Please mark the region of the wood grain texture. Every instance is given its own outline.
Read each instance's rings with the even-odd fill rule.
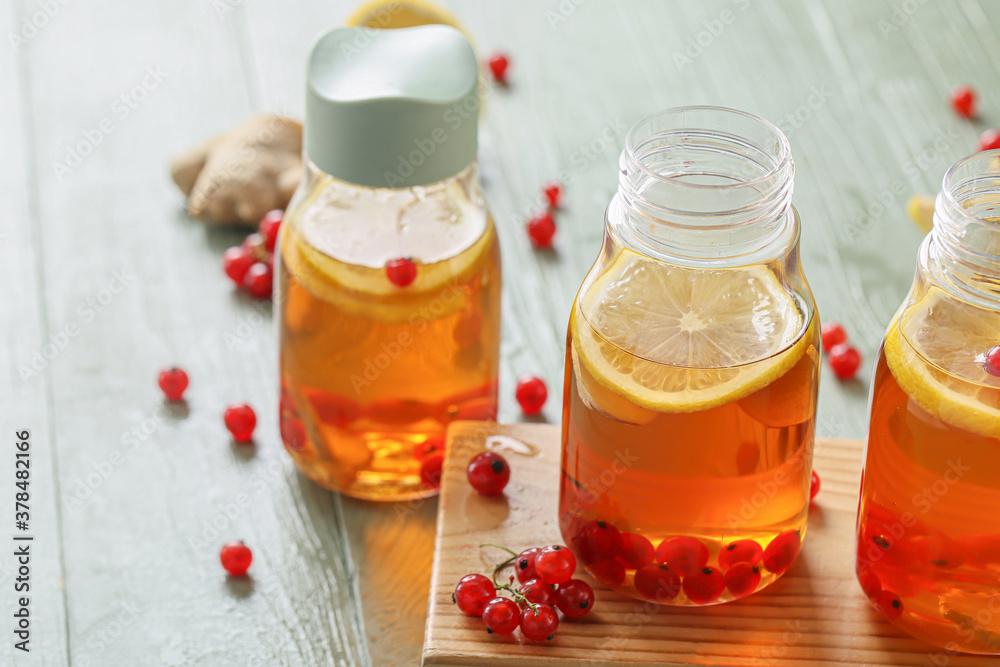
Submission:
[[[0,419],[6,430],[27,422],[43,448],[35,461],[36,524],[46,543],[36,564],[39,650],[16,664],[165,664],[413,665],[419,657],[436,502],[405,510],[342,500],[300,479],[280,450],[275,425],[275,343],[269,311],[234,295],[218,268],[219,254],[241,234],[207,229],[181,215],[182,200],[165,175],[168,157],[263,110],[302,114],[305,57],[315,36],[347,15],[356,0],[288,4],[279,0],[178,0],[168,3],[66,3],[16,52],[6,36],[40,10],[34,0],[16,0],[0,16],[0,136],[6,159],[0,166],[0,275],[10,287],[0,319],[5,337]],[[910,191],[936,192],[945,167],[974,148],[976,133],[1000,122],[1000,5],[984,0],[921,2],[722,0],[699,2],[631,0],[453,0],[446,3],[466,25],[483,54],[502,49],[511,54],[511,87],[491,92],[481,126],[480,160],[487,199],[496,217],[505,266],[500,421],[521,420],[511,389],[517,376],[531,371],[548,379],[550,395],[542,420],[558,422],[566,322],[573,296],[600,246],[604,209],[616,186],[616,160],[628,125],[662,107],[704,103],[741,107],[779,123],[789,134],[797,164],[795,201],[803,221],[802,259],[823,319],[843,321],[867,362],[858,381],[839,384],[827,373],[820,390],[818,433],[825,436],[862,437],[865,428],[868,369],[887,321],[909,288],[920,233],[906,221],[903,204]],[[534,252],[521,228],[544,182],[556,176],[567,184],[554,251]],[[253,454],[227,445],[218,414],[232,400],[248,400],[258,408],[260,438]],[[236,536],[249,540],[256,553],[253,587],[228,586],[216,563],[217,543]],[[159,366],[180,362],[193,374],[187,412],[164,412],[153,379]],[[82,330],[31,382],[21,380],[16,368],[72,322]],[[975,124],[957,120],[946,104],[946,92],[958,80],[978,86],[983,112]],[[61,179],[53,166],[106,117],[114,124],[99,146]],[[158,64],[169,75],[123,118],[110,106]],[[123,267],[136,279],[99,309],[88,305]],[[117,451],[123,457],[109,477],[85,481]],[[225,512],[242,492],[251,500],[232,520]],[[131,624],[111,641],[103,641],[122,613]],[[136,427],[142,435],[134,449],[122,439]],[[90,493],[71,513],[66,497]],[[0,642],[0,664],[8,664],[9,646]],[[0,454],[0,483],[11,462]],[[122,603],[142,608],[132,619]],[[0,592],[0,612],[12,597]]]
[[[506,554],[479,544],[503,544],[516,552],[532,546],[563,542],[558,526],[559,430],[553,426],[505,425],[465,422],[451,428],[443,480],[423,658],[423,667],[442,666],[511,667],[527,664],[549,667],[620,665],[705,665],[783,667],[814,665],[929,665],[937,651],[900,633],[871,609],[854,577],[853,533],[863,447],[859,440],[819,440],[814,465],[824,481],[823,490],[810,510],[809,526],[800,557],[787,573],[767,589],[736,602],[705,608],[661,608],[615,593],[578,571],[596,589],[594,611],[578,621],[563,621],[554,640],[540,644],[526,641],[518,633],[508,637],[488,636],[480,620],[464,616],[451,601],[455,583],[469,572],[489,572]],[[478,495],[466,481],[465,464],[474,454],[485,449],[503,452],[511,467],[511,481],[503,497],[487,498]],[[984,658],[947,656],[949,666],[983,667]]]

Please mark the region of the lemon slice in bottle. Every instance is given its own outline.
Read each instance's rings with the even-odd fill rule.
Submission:
[[[591,379],[634,406],[657,412],[691,412],[720,406],[748,395],[768,385],[792,368],[807,348],[803,314],[797,302],[771,269],[763,265],[721,269],[700,269],[663,265],[626,249],[621,251],[585,294],[571,316],[571,327],[581,361]],[[599,405],[613,415],[637,423],[633,414],[620,414],[621,401]],[[589,390],[598,403],[601,391]]]
[[[927,411],[945,423],[990,438],[1000,438],[1000,379],[986,373],[982,365],[984,353],[1000,343],[1000,313],[979,307],[953,297],[933,286],[918,302],[909,308],[902,319],[891,326],[884,345],[884,351],[888,367],[901,389]]]

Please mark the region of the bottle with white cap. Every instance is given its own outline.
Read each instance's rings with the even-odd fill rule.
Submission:
[[[395,30],[336,28],[319,37],[308,60],[304,179],[289,207],[279,242],[276,307],[280,331],[281,383],[281,432],[285,446],[301,470],[317,483],[349,495],[374,500],[402,500],[436,494],[440,476],[445,428],[451,420],[496,418],[501,276],[499,250],[493,222],[483,202],[476,163],[480,68],[468,39],[450,27],[434,25]]]

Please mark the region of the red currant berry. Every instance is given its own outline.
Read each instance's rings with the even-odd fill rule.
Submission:
[[[709,556],[708,549],[704,544],[695,538],[688,536],[680,536],[665,540],[658,545],[656,552],[656,558],[657,562],[668,566],[683,577],[690,576],[706,566]]]
[[[1000,132],[995,129],[987,129],[979,136],[979,151],[1000,149]]]
[[[762,562],[765,568],[776,574],[782,574],[789,568],[799,553],[801,542],[798,531],[787,531],[775,537],[764,550]]]
[[[258,232],[262,236],[265,249],[269,252],[274,251],[280,226],[283,220],[284,212],[278,208],[265,214],[259,223]]]
[[[431,455],[437,453],[442,453],[444,449],[444,436],[430,436],[425,440],[414,447],[413,454],[415,459],[422,460]]]
[[[520,592],[529,602],[539,604],[553,605],[556,600],[556,590],[549,584],[540,579],[533,579],[523,584],[520,588]]]
[[[718,557],[719,567],[724,571],[726,571],[737,563],[748,563],[751,565],[756,565],[761,561],[763,554],[763,550],[759,543],[751,539],[741,539],[728,544],[721,550]]]
[[[489,633],[496,633],[502,635],[509,635],[517,629],[519,623],[521,608],[509,598],[497,597],[488,602],[482,612],[482,617]]]
[[[225,570],[232,576],[242,576],[246,574],[252,561],[252,551],[241,541],[233,541],[223,545],[220,554],[220,560]]]
[[[828,322],[822,326],[821,331],[823,349],[830,350],[837,345],[846,342],[847,336],[843,327],[838,322]]]
[[[248,270],[244,276],[243,281],[243,286],[251,296],[257,299],[267,299],[271,298],[273,287],[273,273],[272,269],[268,264],[261,262],[255,262]]]
[[[535,415],[541,412],[547,398],[547,388],[543,380],[535,376],[524,376],[518,382],[516,389],[516,399],[525,415]]]
[[[241,247],[252,256],[256,257],[256,253],[264,247],[264,239],[262,235],[258,233],[252,233],[247,235],[241,245]]]
[[[417,274],[417,266],[410,258],[400,258],[392,259],[386,262],[385,267],[387,278],[392,284],[398,287],[406,287],[413,283]]]
[[[681,589],[681,576],[666,565],[656,564],[650,564],[635,570],[634,585],[638,593],[648,600],[663,604],[671,601],[678,595]]]
[[[726,573],[724,578],[725,586],[735,598],[742,598],[754,592],[760,584],[761,578],[759,567],[748,562],[740,562],[732,566]]]
[[[524,637],[532,641],[542,641],[548,639],[552,639],[559,625],[559,619],[554,609],[546,605],[538,605],[533,609],[527,606],[521,611],[519,624]]]
[[[490,451],[477,454],[470,462],[467,468],[467,475],[470,485],[480,494],[486,496],[496,496],[502,493],[509,480],[510,474],[510,468],[503,457]]]
[[[183,395],[189,384],[189,380],[185,371],[176,367],[171,367],[160,372],[158,378],[158,383],[166,398],[170,401],[182,401]]]
[[[576,568],[576,561],[571,551],[562,545],[551,545],[541,549],[535,557],[535,568],[539,578],[547,583],[555,585],[562,584],[571,578]]]
[[[655,550],[649,540],[641,535],[630,533],[622,533],[622,552],[617,556],[624,566],[631,569],[637,569],[649,564],[653,563],[655,556]]]
[[[536,248],[545,249],[552,247],[552,240],[556,231],[556,226],[553,217],[550,212],[545,212],[529,219],[527,226],[527,232],[532,243]]]
[[[536,547],[527,549],[521,552],[515,560],[515,570],[516,576],[519,582],[523,583],[539,578],[535,566],[536,558],[541,549]]]
[[[422,461],[420,471],[421,482],[426,488],[435,489],[440,487],[443,465],[443,454],[439,453],[435,453],[428,456]]]
[[[840,343],[829,350],[829,361],[831,368],[836,376],[842,380],[849,380],[854,378],[861,364],[861,357],[858,351],[854,348],[844,343]]]
[[[997,377],[1000,377],[1000,345],[997,345],[985,353],[983,363],[983,370],[990,375]]]
[[[717,600],[725,588],[725,581],[722,573],[712,567],[705,567],[685,577],[683,581],[683,589],[689,600],[696,604],[708,604]]]
[[[950,94],[950,98],[953,109],[959,115],[966,118],[971,118],[975,116],[976,112],[976,96],[975,92],[971,87],[964,85],[957,85],[952,90]]]
[[[230,432],[236,442],[246,443],[251,441],[256,424],[256,418],[254,410],[248,405],[240,403],[230,405],[225,411],[224,416],[224,420],[226,427]]]
[[[821,487],[821,482],[819,476],[814,469],[811,474],[810,491],[810,502],[818,495]]]
[[[499,83],[504,84],[506,83],[506,75],[509,64],[508,58],[503,53],[498,53],[489,58],[488,64],[494,79]]]
[[[616,586],[620,585],[624,582],[626,575],[625,566],[617,559],[602,559],[594,562],[588,565],[588,569],[593,576],[600,581],[609,585]]]
[[[593,606],[595,599],[594,591],[590,585],[581,579],[571,579],[558,587],[555,605],[568,618],[579,618],[589,613]]]
[[[491,580],[482,574],[470,574],[463,577],[456,585],[452,598],[462,612],[470,616],[481,616],[487,603],[496,596],[495,587]]]
[[[252,253],[241,247],[235,246],[227,249],[222,256],[224,270],[227,276],[238,286],[242,285],[242,282],[247,272],[256,261]]]
[[[562,192],[561,185],[557,182],[552,182],[547,184],[543,191],[548,203],[551,208],[559,208]]]
[[[865,595],[871,600],[875,600],[882,591],[881,583],[878,577],[871,568],[868,568],[857,572],[857,578]]]
[[[874,605],[887,619],[892,620],[898,619],[903,614],[903,603],[897,595],[887,590],[882,590],[874,600]]]
[[[289,449],[293,451],[300,452],[305,449],[306,439],[306,434],[304,426],[299,419],[289,414],[282,414],[280,420],[280,431],[283,443]]]
[[[581,547],[587,554],[592,554],[597,558],[614,558],[620,555],[623,549],[623,541],[621,532],[614,526],[604,521],[589,521],[581,531]]]

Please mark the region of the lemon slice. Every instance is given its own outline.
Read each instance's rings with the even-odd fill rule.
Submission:
[[[384,29],[396,29],[435,24],[447,25],[457,29],[468,37],[467,33],[450,11],[434,3],[421,0],[373,0],[360,5],[345,21],[345,25],[352,27],[362,27]]]
[[[892,324],[887,334],[884,349],[887,365],[902,390],[927,411],[947,424],[991,438],[1000,438],[1000,379],[986,373],[982,365],[984,353],[1000,342],[1000,313],[973,305],[957,299],[933,286],[918,302],[910,307],[900,321]]]
[[[715,407],[737,400],[766,386],[792,368],[807,348],[803,315],[795,299],[768,267],[761,265],[728,269],[699,269],[663,265],[626,249],[622,251],[588,289],[573,313],[570,324],[576,351],[591,380],[637,407],[658,412],[691,412]],[[620,405],[608,402],[609,413],[618,417]],[[588,389],[596,402],[600,402],[600,392]],[[630,422],[639,415],[621,415]]]

